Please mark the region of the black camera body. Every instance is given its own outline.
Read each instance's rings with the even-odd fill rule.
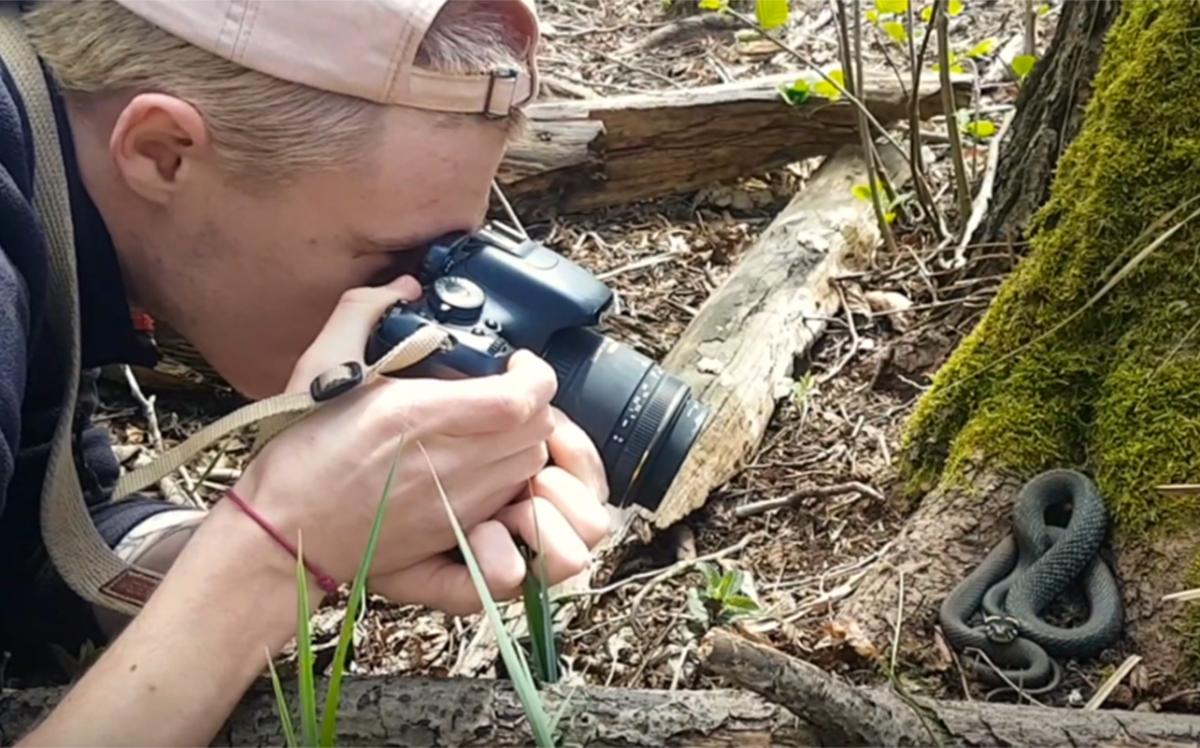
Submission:
[[[533,351],[553,366],[559,385],[553,403],[588,434],[604,461],[612,501],[622,506],[631,502],[655,510],[708,419],[710,410],[692,397],[689,387],[644,355],[594,330],[613,303],[613,292],[590,272],[539,242],[530,240],[501,224],[491,224],[478,232],[445,236],[428,246],[419,275],[425,295],[415,302],[400,302],[385,314],[373,332],[366,355],[369,364],[425,325],[438,325],[449,333],[450,345],[400,373],[404,377],[460,378],[503,373],[517,348]]]

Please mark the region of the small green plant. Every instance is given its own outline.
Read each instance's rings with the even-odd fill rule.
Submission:
[[[737,569],[720,570],[716,565],[705,563],[698,565],[705,578],[702,587],[694,587],[689,590],[688,605],[693,625],[702,630],[727,625],[736,620],[756,614],[761,610],[753,595],[753,591],[747,588],[747,579],[744,573]]]
[[[268,651],[267,659],[281,723],[287,746],[336,746],[337,711],[340,701],[343,674],[359,611],[365,602],[366,579],[375,555],[395,474],[397,459],[405,441],[401,438],[378,507],[365,551],[353,581],[331,668],[331,674],[322,713],[317,702],[315,687],[314,660],[310,627],[310,604],[302,541],[298,545],[297,563],[298,617],[297,646],[300,735],[296,730],[278,673]],[[528,664],[507,628],[489,591],[468,542],[423,445],[417,442],[432,475],[473,582],[495,634],[501,655],[530,722],[536,745],[547,748],[554,745],[553,735],[557,718],[552,721],[547,716]],[[534,610],[542,602],[545,621],[549,626],[549,603],[544,589],[526,584],[526,592],[535,596]]]
[[[811,87],[807,80],[801,79],[797,79],[789,85],[780,85],[779,90],[782,97],[789,105],[799,105],[804,103],[811,97]]]
[[[884,218],[889,225],[895,221],[896,215],[894,209],[899,202],[899,199],[894,197],[889,194],[885,186],[876,181],[873,188],[885,199],[883,204],[885,209]],[[856,199],[866,202],[872,202],[872,185],[868,184],[857,184],[852,187],[852,193]]]
[[[993,136],[997,132],[997,128],[995,124],[988,120],[971,120],[962,126],[962,131],[966,134],[971,136],[979,140],[985,140]]]
[[[1024,81],[1032,71],[1036,65],[1037,59],[1034,55],[1021,55],[1014,58],[1012,62],[1012,69],[1020,81]]]

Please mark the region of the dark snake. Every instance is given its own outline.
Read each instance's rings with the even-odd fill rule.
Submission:
[[[1112,572],[1099,554],[1107,533],[1108,512],[1096,486],[1087,476],[1073,470],[1052,470],[1034,477],[1019,491],[1013,510],[1013,533],[1005,538],[966,579],[957,585],[941,606],[940,621],[948,643],[960,653],[983,652],[995,667],[985,662],[966,663],[980,681],[998,688],[1017,686],[1028,693],[1044,693],[1057,687],[1062,673],[1055,658],[1092,658],[1122,636],[1124,611],[1119,589]],[[1078,626],[1058,627],[1041,617],[1055,600],[1074,588],[1082,593],[1088,608],[1087,618]],[[1070,518],[1065,527],[1046,524],[1046,513],[1054,508],[1070,506]],[[972,622],[981,613],[981,623]]]

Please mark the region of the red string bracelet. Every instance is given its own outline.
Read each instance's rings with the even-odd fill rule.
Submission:
[[[246,514],[252,519],[273,539],[286,550],[294,558],[298,557],[298,550],[263,517],[238,495],[234,490],[230,489],[226,495]],[[332,595],[337,593],[339,585],[336,580],[305,559],[304,564],[307,569],[315,578],[321,589],[326,593]]]

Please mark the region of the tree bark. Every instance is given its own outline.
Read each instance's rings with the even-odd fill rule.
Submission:
[[[950,662],[934,646],[937,608],[948,593],[1011,528],[1010,506],[1018,487],[1044,469],[1072,467],[1094,476],[1109,509],[1112,547],[1126,611],[1126,637],[1109,656],[1130,648],[1143,656],[1142,699],[1189,687],[1200,660],[1200,615],[1185,604],[1164,602],[1164,594],[1200,585],[1200,511],[1193,499],[1159,496],[1157,485],[1193,482],[1200,471],[1192,436],[1200,423],[1200,351],[1195,342],[1200,319],[1194,300],[1200,269],[1193,258],[1200,233],[1193,197],[1200,193],[1200,177],[1192,141],[1176,146],[1176,133],[1200,128],[1200,109],[1191,93],[1200,82],[1189,32],[1200,23],[1199,6],[1151,1],[1125,4],[1108,35],[1083,127],[1059,160],[1049,201],[1028,221],[1030,252],[1005,282],[983,319],[944,365],[907,426],[899,458],[907,492],[921,501],[882,562],[865,577],[840,612],[843,627],[856,626],[878,651],[887,651],[899,605],[899,579],[905,580],[901,649],[903,663],[948,671]],[[1098,53],[1073,46],[1099,43],[1099,35],[1072,33],[1069,27],[1057,36],[1068,58],[1083,60]],[[1030,211],[1011,201],[998,204],[998,225]],[[1034,162],[1010,155],[1008,165],[1032,179]],[[1107,3],[1068,4],[1100,14]],[[1045,111],[1036,106],[1020,116],[1042,118]]]
[[[662,364],[689,384],[696,397],[713,409],[708,427],[697,442],[655,516],[656,526],[665,528],[704,504],[713,489],[733,476],[761,440],[779,398],[789,393],[795,360],[803,355],[821,333],[840,303],[833,277],[854,263],[879,241],[880,234],[871,203],[857,198],[851,188],[867,181],[866,163],[856,148],[848,147],[822,165],[809,183],[774,220],[720,288],[709,298]],[[900,154],[891,146],[883,147],[881,154],[896,183],[903,183]]]
[[[981,702],[938,701],[901,694],[890,688],[859,688],[817,667],[719,629],[707,635],[699,651],[707,668],[731,682],[785,706],[810,724],[822,745],[861,746],[924,746],[928,745],[1027,746],[1093,745],[1114,742],[1195,741],[1200,735],[1200,717],[1111,710],[1098,711],[1029,707]]]
[[[590,687],[546,693],[546,711],[554,716],[565,698],[568,703],[560,723],[562,745],[681,746],[720,748],[748,745],[812,746],[815,736],[802,721],[786,709],[743,691],[725,690],[682,692],[648,691]],[[338,745],[461,746],[528,746],[533,742],[520,701],[507,682],[461,679],[415,679],[391,676],[366,678],[348,677],[344,682],[338,729]],[[284,741],[272,690],[266,682],[252,687],[213,743],[220,746],[255,746],[282,745]],[[0,692],[0,743],[11,745],[64,695],[61,689],[43,688]],[[292,686],[287,691],[295,716],[296,694]],[[317,682],[318,693],[324,693],[327,683]]]
[[[1034,211],[1046,201],[1055,169],[1061,154],[1079,132],[1086,106],[1092,95],[1092,82],[1099,65],[1103,39],[1117,13],[1118,3],[1113,0],[1097,0],[1090,2],[1062,2],[1054,37],[1048,51],[1023,84],[1016,102],[1017,113],[1002,148],[991,205],[984,221],[976,231],[972,242],[1022,241]]]

